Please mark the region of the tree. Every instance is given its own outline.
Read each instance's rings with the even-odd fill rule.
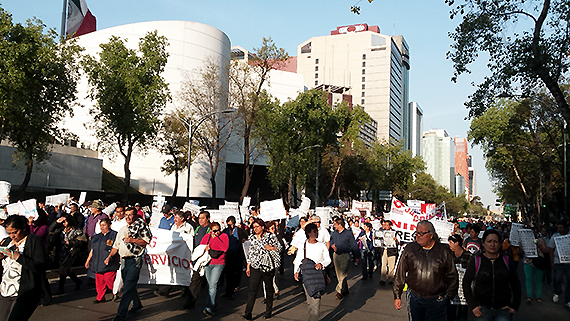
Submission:
[[[167,175],[175,174],[175,182],[172,197],[177,197],[179,178],[179,173],[187,168],[189,137],[188,132],[181,121],[181,116],[177,116],[175,112],[165,115],[161,130],[161,138],[159,141],[159,148],[162,153],[170,157],[169,159],[165,160],[161,169]]]
[[[228,68],[212,58],[207,58],[202,68],[197,68],[191,75],[186,73],[179,96],[184,108],[178,113],[188,115],[186,122],[190,125],[194,133],[197,152],[203,155],[207,158],[210,168],[211,198],[216,199],[216,177],[219,165],[223,161],[222,152],[228,141],[232,131],[233,118],[222,116],[222,111],[227,111],[228,101]],[[198,128],[203,120],[205,125]],[[194,126],[193,122],[197,122]]]
[[[261,139],[257,131],[258,126],[257,121],[260,108],[263,103],[260,99],[264,96],[263,89],[264,85],[269,84],[269,79],[270,71],[279,68],[290,58],[283,48],[278,48],[271,38],[263,38],[262,44],[260,48],[254,50],[254,55],[250,59],[246,61],[235,60],[230,67],[230,106],[237,109],[238,113],[236,121],[236,132],[243,142],[244,167],[243,182],[243,186],[240,198],[240,203],[248,192],[254,168],[254,163],[256,156],[261,155],[255,152],[262,149],[260,145]]]
[[[558,106],[558,110],[569,123],[570,121],[570,109],[561,88],[570,64],[568,52],[570,43],[570,0],[517,1],[507,0],[466,0],[462,1],[445,0],[451,8],[451,19],[459,15],[463,20],[450,36],[455,41],[447,57],[453,61],[455,71],[452,80],[456,80],[459,75],[470,72],[468,66],[477,59],[479,53],[486,52],[489,56],[488,66],[491,73],[477,88],[466,103],[470,117],[481,115],[492,103],[498,94],[511,92],[515,89],[519,89],[523,95],[529,95],[545,87]]]
[[[76,61],[82,49],[71,41],[56,43],[57,35],[54,29],[45,31],[45,25],[39,20],[28,20],[25,24],[13,23],[11,15],[0,7],[0,68],[2,76],[0,78],[0,140],[7,138],[17,149],[18,157],[24,160],[26,168],[25,177],[19,189],[19,193],[25,193],[31,177],[34,162],[41,162],[49,158],[51,146],[60,134],[58,124],[66,115],[71,114],[76,98],[79,70]]]
[[[90,56],[85,57],[83,64],[90,86],[90,98],[97,101],[95,107],[90,112],[94,118],[91,128],[94,130],[103,152],[112,155],[120,154],[124,160],[124,197],[128,201],[128,190],[130,186],[130,162],[134,151],[145,152],[150,144],[156,139],[161,124],[160,115],[170,97],[168,86],[161,75],[167,62],[168,54],[165,49],[168,44],[166,38],[155,31],[146,34],[139,42],[137,50],[127,48],[124,41],[114,35],[109,42],[100,45],[101,49],[98,60]]]
[[[563,184],[562,149],[562,126],[555,120],[556,112],[552,107],[535,100],[528,99],[520,101],[502,101],[495,104],[482,114],[472,120],[468,136],[470,141],[481,146],[486,160],[486,167],[496,184],[496,191],[506,203],[521,203],[523,214],[529,218],[533,214],[538,223],[543,220],[541,212],[541,187],[543,191],[543,199],[548,203],[553,203],[553,190],[562,188]]]
[[[314,172],[320,159],[317,155],[317,150],[324,150],[338,143],[338,134],[341,130],[343,124],[340,109],[334,110],[328,105],[325,92],[313,89],[299,94],[295,100],[280,105],[277,101],[266,98],[259,101],[262,102],[259,123],[266,154],[269,160],[269,179],[274,187],[279,190],[284,200],[289,200],[288,194],[295,193],[297,183],[301,186],[311,186],[313,179],[309,179],[309,174]],[[291,201],[296,202],[296,194]]]

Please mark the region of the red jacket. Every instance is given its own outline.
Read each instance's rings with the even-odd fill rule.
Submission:
[[[229,245],[229,239],[227,234],[222,233],[217,237],[212,237],[210,232],[203,237],[200,244],[209,244],[212,250],[222,251],[224,253],[220,257],[216,259],[212,258],[209,265],[225,265],[226,252],[227,252]]]

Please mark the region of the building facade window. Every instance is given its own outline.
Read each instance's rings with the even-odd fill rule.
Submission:
[[[319,63],[319,59],[317,57],[315,60],[315,64],[318,64]]]
[[[362,67],[366,67],[366,62],[362,62]]]
[[[319,85],[318,84],[318,80],[315,80],[315,86]]]
[[[365,82],[365,77],[363,75],[362,80],[362,82]]]
[[[363,54],[362,57],[363,60],[367,59],[366,58],[366,54]]]
[[[365,98],[361,99],[361,104],[365,104],[365,99],[363,99]]]
[[[362,69],[362,74],[365,74],[365,69]]]
[[[315,71],[318,71],[318,66],[315,66]]]
[[[365,92],[362,92],[361,95],[361,97],[365,97]]]
[[[363,82],[362,87],[363,91],[365,88],[365,84]]]
[[[315,73],[315,78],[318,78],[318,73]]]

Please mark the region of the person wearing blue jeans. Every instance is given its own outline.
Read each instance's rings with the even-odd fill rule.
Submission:
[[[224,268],[224,265],[209,265],[204,268],[205,270],[205,274],[208,285],[208,295],[205,309],[212,311],[216,311],[216,299],[218,283],[220,277]]]
[[[408,313],[411,321],[413,316],[415,316],[414,320],[445,320],[446,316],[446,304],[448,300],[443,296],[432,297],[426,298],[421,297],[410,290],[407,291],[408,309]]]
[[[125,257],[121,263],[122,268],[121,273],[124,286],[123,291],[123,295],[119,304],[117,315],[119,321],[125,318],[127,314],[130,303],[132,302],[131,312],[135,312],[141,309],[142,305],[140,299],[136,286],[138,282],[139,277],[142,264],[142,260],[141,257]]]
[[[368,279],[368,277],[372,278],[374,270],[374,257],[373,234],[372,227],[371,223],[365,223],[363,226],[364,229],[360,233],[358,238],[361,255],[362,263],[362,280]]]

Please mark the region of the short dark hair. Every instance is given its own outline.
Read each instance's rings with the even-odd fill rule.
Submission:
[[[497,235],[500,244],[502,241],[502,237],[500,233],[496,230],[494,229],[490,229],[485,231],[482,238],[482,242],[484,243],[486,239],[489,235]]]
[[[454,241],[452,242],[457,243],[461,246],[462,246],[463,240],[461,236],[457,234],[452,234],[454,235],[449,236],[448,241]]]
[[[236,218],[232,215],[230,216],[228,216],[227,220],[226,218],[226,223],[231,221],[234,225],[236,222]]]
[[[136,213],[137,215],[137,211],[135,207],[131,206],[127,206],[124,210],[125,214],[127,213],[125,212],[133,211],[135,215]]]
[[[109,218],[106,217],[104,218],[100,220],[99,219],[99,223],[104,222],[109,226],[111,226],[112,222]]]
[[[340,217],[339,217],[335,219],[335,223],[336,223],[344,227],[345,223],[344,219]]]
[[[310,223],[305,226],[305,233],[307,240],[309,237],[310,233],[314,230],[318,231],[318,227],[317,226],[315,223]]]
[[[205,214],[206,217],[209,221],[210,217],[210,213],[207,211],[204,210],[200,211],[199,215],[201,214]]]
[[[13,229],[25,231],[27,235],[28,234],[30,233],[30,229],[27,218],[23,216],[19,215],[11,215],[5,220],[4,225],[6,227],[12,227]]]
[[[475,224],[474,223],[471,227],[470,225],[470,230],[471,228],[474,232],[479,233],[481,231],[481,227],[479,225]]]
[[[558,222],[557,225],[561,225],[566,229],[568,229],[568,223],[566,221],[562,220]]]

